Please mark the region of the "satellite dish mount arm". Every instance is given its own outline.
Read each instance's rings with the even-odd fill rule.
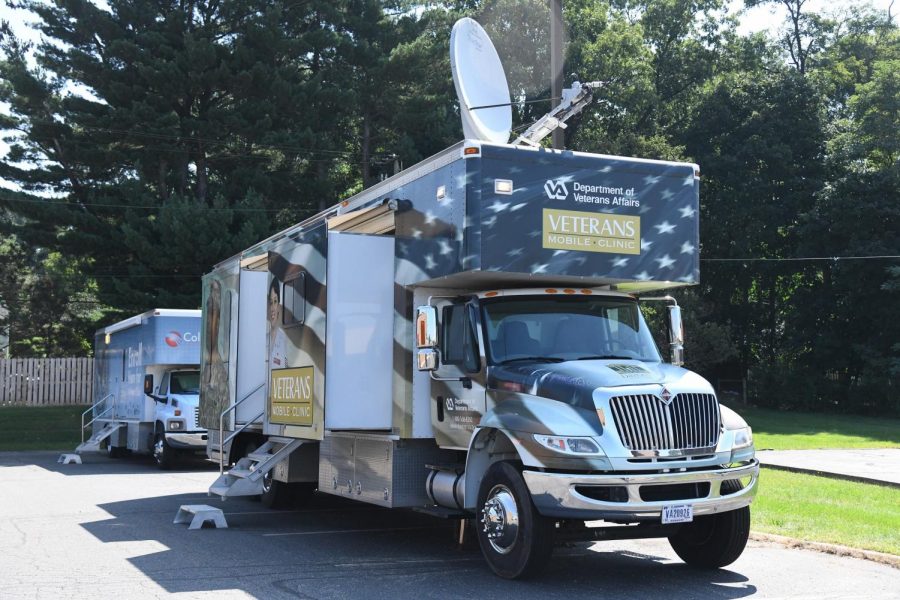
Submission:
[[[565,129],[567,120],[581,112],[593,99],[593,90],[600,88],[603,82],[593,82],[583,83],[575,81],[571,87],[562,91],[561,103],[535,122],[512,143],[536,147],[540,146],[541,141],[558,128]]]

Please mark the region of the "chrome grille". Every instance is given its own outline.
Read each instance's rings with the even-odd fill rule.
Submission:
[[[660,398],[650,394],[611,397],[610,406],[614,421],[623,443],[629,450],[683,450],[712,447],[717,444],[720,430],[720,411],[715,396],[711,394],[681,393],[676,395],[668,406]]]
[[[199,407],[195,407],[197,408],[194,408],[194,424],[196,429],[200,429],[200,412]]]

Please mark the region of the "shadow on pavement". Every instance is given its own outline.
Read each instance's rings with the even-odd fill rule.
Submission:
[[[287,511],[271,511],[250,499],[198,499],[196,493],[148,498],[99,505],[113,517],[81,526],[102,542],[154,540],[167,549],[127,559],[168,592],[240,590],[256,597],[329,598],[505,598],[583,597],[590,590],[614,598],[642,598],[649,597],[723,599],[743,598],[757,591],[744,575],[733,571],[697,571],[666,557],[600,547],[598,552],[583,544],[558,548],[544,576],[531,582],[505,581],[494,576],[483,561],[476,544],[457,545],[455,523],[404,510],[387,510],[318,493],[304,508]],[[179,505],[204,503],[223,508],[230,528],[192,531],[172,522]]]
[[[161,471],[156,465],[152,457],[148,455],[129,454],[121,458],[112,459],[101,453],[86,453],[82,455],[82,464],[61,464],[56,461],[65,452],[52,451],[0,452],[0,467],[16,467],[34,465],[46,470],[68,476],[77,476],[105,474],[175,473],[180,472],[218,471],[218,466],[199,456],[187,457],[179,462],[175,468],[169,471]]]

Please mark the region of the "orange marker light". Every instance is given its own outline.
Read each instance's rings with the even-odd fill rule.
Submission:
[[[486,293],[485,292],[485,297],[493,297],[498,295],[500,293],[497,291],[491,291]]]
[[[475,155],[480,153],[480,149],[477,147],[466,147],[464,150],[464,155]]]
[[[583,289],[582,288],[581,293],[586,295],[590,295],[592,294],[592,290],[588,289]]]
[[[545,292],[549,294],[554,294],[558,293],[558,290],[553,288],[549,288],[545,289]]]
[[[577,292],[573,289],[565,289],[562,291],[566,294],[574,294]]]

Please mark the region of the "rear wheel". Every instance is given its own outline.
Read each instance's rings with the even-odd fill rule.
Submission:
[[[115,446],[107,439],[106,446],[106,453],[109,458],[114,459],[122,458],[126,452],[125,448]]]
[[[546,567],[552,552],[554,522],[541,516],[536,510],[520,472],[509,463],[499,462],[490,467],[484,477],[479,489],[476,531],[481,550],[490,568],[499,576],[508,579],[526,578],[537,574]]]
[[[682,526],[677,533],[669,538],[670,543],[675,552],[686,563],[692,566],[712,569],[724,567],[736,561],[744,550],[749,536],[750,524],[750,510],[748,506],[739,509],[723,513],[699,517],[694,522]],[[734,493],[742,488],[738,481],[725,481],[722,485],[722,494]]]

